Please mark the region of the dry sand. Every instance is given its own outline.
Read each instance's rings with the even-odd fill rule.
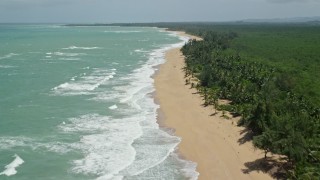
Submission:
[[[231,119],[227,120],[221,117],[221,113],[213,116],[211,115],[215,112],[212,107],[203,107],[203,101],[199,94],[196,94],[196,89],[190,89],[190,85],[185,85],[184,73],[182,69],[184,66],[184,58],[179,49],[172,49],[166,53],[166,58],[167,62],[160,66],[159,72],[155,75],[156,98],[160,105],[160,109],[163,117],[160,123],[167,127],[175,129],[175,134],[183,139],[179,145],[179,151],[182,156],[187,159],[198,163],[197,170],[200,174],[199,179],[204,180],[220,179],[223,180],[232,179],[236,180],[243,179],[256,179],[260,180],[267,179],[272,179],[269,175],[262,172],[255,164],[265,156],[262,151],[254,149],[250,141],[241,141],[245,139],[244,128],[235,126],[237,119]],[[180,35],[188,35],[180,31]]]

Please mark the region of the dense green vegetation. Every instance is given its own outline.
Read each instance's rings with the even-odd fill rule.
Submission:
[[[266,155],[270,152],[287,156],[288,163],[292,169],[288,171],[288,177],[295,179],[320,179],[320,114],[317,93],[309,93],[318,88],[316,86],[310,91],[310,79],[302,78],[311,78],[316,84],[317,68],[320,64],[316,49],[320,47],[313,41],[308,41],[310,35],[306,35],[304,44],[307,48],[301,49],[287,50],[296,45],[289,45],[293,42],[298,43],[300,38],[304,38],[303,34],[297,39],[298,30],[293,32],[283,39],[274,35],[279,30],[276,28],[262,36],[262,32],[251,35],[242,36],[235,33],[218,33],[207,30],[198,34],[203,37],[204,41],[191,41],[183,47],[182,51],[186,57],[186,73],[197,77],[201,81],[197,87],[204,96],[206,105],[215,105],[217,98],[228,99],[232,101],[231,105],[222,107],[242,117],[238,125],[245,125],[254,132],[253,142],[255,146],[264,150]],[[287,41],[288,47],[283,44]]]
[[[232,44],[233,48],[239,50],[241,57],[247,59],[245,60],[258,62],[270,65],[276,68],[290,78],[292,89],[299,94],[304,94],[306,98],[319,105],[320,99],[320,50],[319,52],[320,44],[320,27],[276,27],[270,28],[260,29],[260,32],[242,33]]]
[[[268,152],[284,155],[286,159],[286,177],[292,179],[320,179],[320,58],[320,26],[312,23],[300,24],[252,24],[236,23],[230,24],[222,23],[218,24],[206,23],[162,23],[158,24],[125,24],[129,25],[166,27],[172,30],[181,30],[202,37],[203,41],[192,40],[183,47],[182,51],[186,58],[186,64],[185,71],[187,76],[195,76],[200,82],[196,84],[192,83],[204,97],[205,105],[212,105],[221,109],[230,111],[234,115],[240,115],[241,119],[238,124],[248,127],[253,133],[253,142],[255,147],[263,149],[266,157]],[[232,100],[230,105],[217,105],[218,98]]]

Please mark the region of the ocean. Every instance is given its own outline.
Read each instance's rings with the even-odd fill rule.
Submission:
[[[182,46],[188,39],[157,28],[129,27],[69,27],[61,25],[5,24],[0,24],[0,179],[21,180],[41,180],[134,179],[138,180],[149,179],[197,179],[196,163],[181,159],[175,150],[181,139],[161,129],[157,123],[157,110],[160,106],[155,103],[152,93],[155,91],[152,76],[155,72],[158,65],[165,62],[164,53],[169,49]]]

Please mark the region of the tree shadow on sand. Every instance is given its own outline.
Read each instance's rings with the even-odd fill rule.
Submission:
[[[287,162],[285,158],[282,158],[277,156],[274,156],[270,157],[257,159],[251,162],[247,162],[243,164],[247,167],[241,171],[245,174],[249,174],[254,171],[259,172],[267,173],[268,174],[275,179],[285,179],[287,170],[290,169],[290,165]],[[237,142],[241,145],[245,144],[247,142],[252,141],[254,134],[250,129],[246,128],[240,131],[240,137]]]
[[[242,169],[242,171],[244,174],[248,174],[254,171],[260,172],[267,173],[272,177],[276,179],[285,179],[286,172],[285,168],[286,170],[288,168],[288,164],[284,161],[272,159],[273,158],[269,157],[265,159],[265,158],[258,159],[254,161],[250,162],[247,162],[243,165],[245,165],[246,169]]]
[[[254,135],[254,134],[250,129],[246,128],[242,130],[241,129],[240,134],[241,138],[238,139],[238,143],[241,145],[246,143],[247,142],[252,140]]]

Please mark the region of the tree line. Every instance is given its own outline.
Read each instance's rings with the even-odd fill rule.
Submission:
[[[238,124],[249,128],[254,133],[253,142],[254,146],[264,150],[266,158],[268,153],[272,153],[284,155],[291,169],[287,171],[287,177],[294,179],[320,179],[320,108],[316,105],[310,102],[304,95],[294,91],[292,79],[286,72],[280,71],[275,67],[258,62],[252,61],[247,61],[246,58],[241,56],[239,52],[231,47],[231,43],[238,35],[232,32],[226,33],[218,33],[210,30],[200,31],[195,33],[204,39],[201,41],[191,40],[183,46],[181,50],[186,58],[186,65],[185,70],[186,76],[191,76],[195,77],[200,81],[196,84],[192,83],[192,87],[197,88],[204,98],[205,105],[212,105],[219,109],[230,111],[234,116],[242,116]],[[227,99],[232,102],[228,105],[218,105],[218,99]]]

